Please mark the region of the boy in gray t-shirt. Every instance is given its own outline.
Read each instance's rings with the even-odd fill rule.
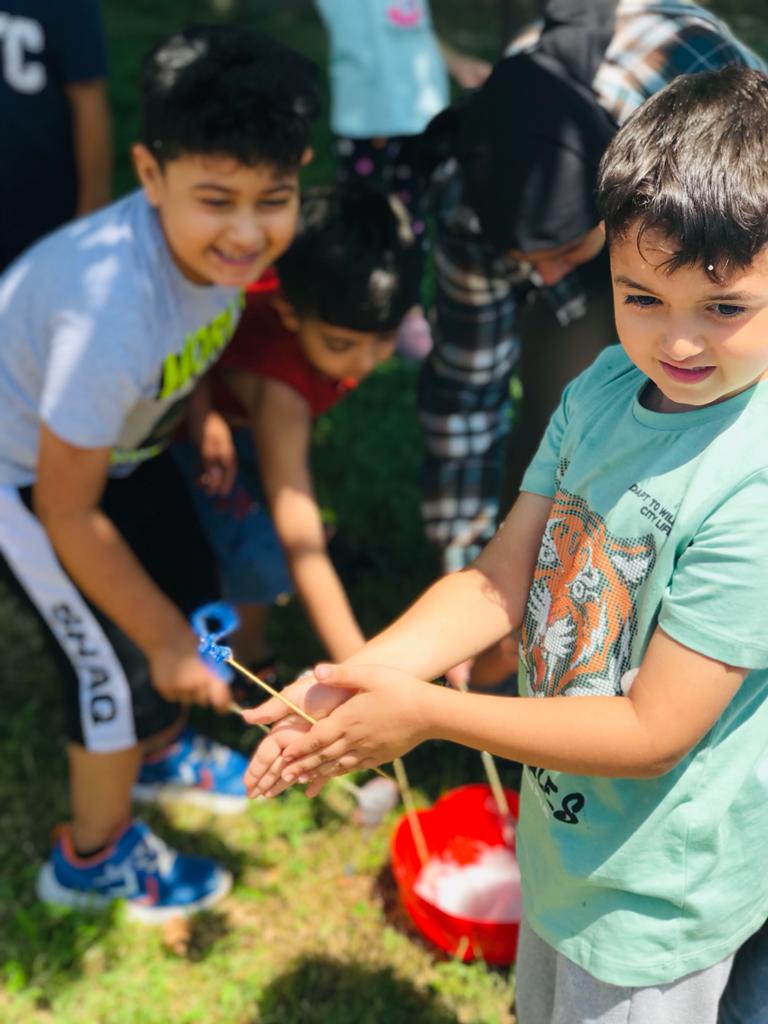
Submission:
[[[153,919],[210,905],[230,888],[231,876],[212,861],[180,855],[162,855],[162,842],[131,817],[130,798],[138,774],[143,793],[164,787],[227,810],[244,805],[241,757],[183,728],[180,704],[229,705],[227,687],[201,662],[187,616],[194,607],[216,596],[213,570],[182,484],[164,451],[190,399],[206,401],[196,383],[227,343],[239,317],[242,289],[288,248],[297,226],[299,166],[307,159],[310,124],[317,105],[313,66],[288,48],[241,27],[194,28],[163,41],[147,56],[142,71],[143,132],[132,153],[141,190],[43,240],[10,266],[0,281],[0,568],[39,615],[63,669],[68,717],[72,823],[62,829],[37,884],[42,899],[73,906],[126,898],[131,915]],[[216,416],[202,417],[201,462],[210,489],[226,489],[233,470],[228,437]]]

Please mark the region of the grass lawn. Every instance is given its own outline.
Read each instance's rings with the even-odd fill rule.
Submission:
[[[220,858],[236,875],[234,892],[221,908],[196,919],[187,949],[174,951],[162,932],[125,924],[119,908],[96,917],[52,910],[34,902],[34,878],[47,850],[51,827],[67,815],[64,733],[57,682],[33,622],[21,615],[10,596],[0,592],[0,625],[4,639],[0,672],[6,712],[0,720],[0,962],[0,1019],[6,1024],[385,1024],[511,1024],[512,972],[446,961],[422,943],[398,908],[388,864],[388,838],[399,811],[369,833],[349,823],[350,799],[335,786],[313,803],[296,790],[270,803],[253,804],[242,817],[217,819],[186,808],[143,815],[172,844]],[[342,538],[350,590],[366,631],[372,631],[388,621],[435,576],[436,564],[422,537],[418,508],[418,474],[421,442],[415,416],[415,370],[394,361],[318,424],[314,454],[322,501]],[[126,154],[135,130],[134,86],[139,55],[160,35],[187,21],[215,16],[248,19],[324,63],[325,36],[307,0],[103,0],[110,42],[119,194],[133,185]],[[479,756],[447,744],[428,744],[406,759],[418,799],[426,804],[450,787],[482,778]],[[465,0],[432,0],[438,26],[451,42],[487,56],[494,55],[500,21],[497,0],[475,0],[469,17]],[[274,616],[273,640],[286,666],[298,670],[320,654],[298,607],[290,605]],[[733,3],[739,29],[764,51],[768,51],[768,27],[743,3]],[[206,727],[247,751],[259,738],[233,721],[207,720]],[[306,183],[326,180],[332,172],[324,126],[315,139],[317,158],[306,173]],[[514,785],[516,768],[504,765],[504,780]]]

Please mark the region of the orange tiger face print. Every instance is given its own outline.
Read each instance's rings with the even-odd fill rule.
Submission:
[[[522,650],[532,694],[544,696],[589,694],[606,695],[621,693],[620,679],[629,667],[631,641],[636,629],[635,592],[648,576],[655,562],[655,544],[651,534],[632,541],[615,537],[606,532],[604,520],[590,510],[584,500],[561,489],[556,496],[542,541],[523,623]]]

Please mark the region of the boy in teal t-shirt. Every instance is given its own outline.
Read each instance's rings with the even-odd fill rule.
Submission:
[[[250,791],[273,794],[294,780],[308,781],[313,794],[330,775],[392,759],[428,737],[449,739],[525,762],[517,848],[525,892],[517,975],[519,1024],[714,1024],[736,950],[768,917],[766,798],[768,794],[768,546],[764,526],[768,491],[768,210],[768,76],[733,66],[717,73],[680,77],[646,104],[612,141],[601,166],[599,199],[609,245],[619,346],[608,349],[568,388],[525,477],[520,497],[498,533],[472,567],[439,581],[396,623],[341,666],[319,666],[314,679],[358,691],[335,692],[311,680],[295,684],[291,696],[325,719],[306,734],[290,722],[262,743],[246,776]],[[433,677],[517,628],[521,628],[521,698],[456,693],[412,679]],[[282,717],[283,709],[273,701],[248,717],[261,723]],[[759,971],[759,955],[740,961]]]

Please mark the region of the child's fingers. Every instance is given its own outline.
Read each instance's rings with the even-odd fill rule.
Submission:
[[[307,784],[318,779],[323,779],[327,780],[334,777],[347,774],[359,768],[361,759],[357,751],[350,751],[342,757],[331,757],[312,772],[301,773],[297,780],[302,784]]]
[[[270,735],[266,737],[258,746],[251,759],[244,775],[244,784],[249,792],[263,792],[276,782],[285,764],[282,755],[282,747],[276,738]]]
[[[305,793],[308,798],[313,798],[319,794],[327,783],[329,779],[321,778],[310,783],[306,786]]]
[[[281,769],[283,764],[281,754],[277,751],[270,757],[268,753],[264,753],[257,751],[252,757],[245,772],[243,781],[248,791],[260,789],[262,780],[279,757],[281,764]]]
[[[283,769],[281,776],[285,782],[303,781],[314,776],[318,771],[333,774],[339,771],[345,772],[352,770],[357,766],[359,759],[355,752],[351,749],[349,740],[343,737],[332,742],[317,752],[304,758],[289,761]]]
[[[258,789],[264,797],[271,798],[277,796],[286,790],[292,787],[294,783],[285,780],[278,774],[270,786],[264,780]]]
[[[336,715],[322,720],[315,724],[305,735],[296,737],[284,747],[284,757],[287,762],[298,762],[316,755],[320,755],[330,746],[342,740],[345,734],[345,727]],[[309,767],[313,768],[325,759],[321,757],[317,762],[308,762]]]
[[[336,768],[324,774],[318,774],[307,781],[305,788],[306,797],[312,798],[318,795],[326,784],[333,778],[347,774],[350,769],[344,768]],[[354,760],[358,761],[357,756]]]
[[[270,724],[279,721],[289,715],[294,714],[288,706],[277,698],[271,697],[263,703],[253,708],[244,709],[243,714],[244,720],[250,724]]]
[[[251,776],[246,775],[245,780],[246,790],[249,797],[254,798],[261,795],[276,795],[275,791],[281,791],[289,787],[290,783],[284,782],[281,778],[281,770],[283,766],[282,759],[278,757],[275,763],[275,767],[269,769],[260,775],[256,781],[253,781]]]
[[[356,751],[350,751],[340,758],[330,759],[318,767],[315,771],[300,775],[295,781],[306,786],[305,792],[308,797],[315,797],[332,778],[345,775],[359,767],[362,759]],[[282,790],[275,787],[269,792],[270,796]],[[282,784],[283,788],[290,784],[283,779]]]

